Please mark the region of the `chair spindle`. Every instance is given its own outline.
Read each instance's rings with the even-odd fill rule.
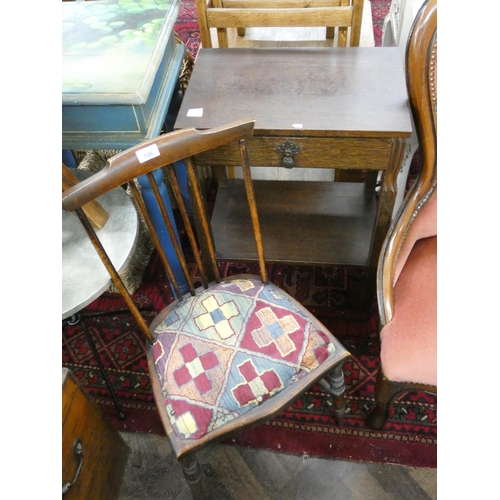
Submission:
[[[255,196],[248,154],[245,140],[240,140],[239,143],[240,152],[245,185],[254,234],[260,269],[261,278],[264,283],[268,284],[267,269],[266,271],[265,257],[259,220],[258,216]]]
[[[147,211],[146,207],[137,187],[134,182],[130,182],[131,191],[149,230],[150,235],[154,245],[159,255],[163,265],[174,291],[176,297],[180,299],[182,297],[182,293],[161,244],[154,228],[153,224]]]
[[[195,295],[195,288],[188,269],[184,254],[182,250],[175,230],[169,216],[168,215],[160,193],[152,172],[149,172],[147,176],[152,188],[155,198],[160,210],[164,223],[166,227],[174,249],[189,287],[191,295]],[[181,298],[181,295],[176,298]]]
[[[199,246],[196,240],[191,221],[188,215],[182,194],[173,168],[168,167],[167,170],[171,187],[173,191],[186,231],[194,256],[202,282],[204,288],[208,288],[208,282],[203,264],[201,260]]]
[[[199,218],[200,224],[200,229],[203,234],[203,238],[206,243],[206,250],[208,253],[208,258],[213,271],[215,281],[219,283],[221,280],[217,262],[215,256],[215,250],[209,223],[197,177],[196,168],[193,159],[190,157],[186,159],[189,180],[192,190],[194,205],[194,207]]]

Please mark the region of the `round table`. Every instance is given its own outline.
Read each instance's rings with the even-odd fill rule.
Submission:
[[[117,410],[120,418],[125,417],[115,394],[92,337],[84,322],[78,312],[108,289],[112,280],[77,215],[63,210],[62,215],[62,319],[71,318],[68,322],[73,325],[80,322],[86,337]],[[137,211],[131,199],[122,188],[116,188],[96,199],[107,212],[109,216],[103,227],[95,231],[118,273],[126,267],[136,247],[139,233],[139,225]],[[80,181],[93,173],[82,170],[71,169]]]
[[[111,284],[110,276],[76,214],[62,210],[62,319],[68,318],[85,307],[104,292]],[[104,226],[96,232],[118,273],[126,267],[136,247],[139,231],[138,216],[133,202],[123,188],[117,188],[96,199],[108,213],[109,217]],[[84,170],[71,169],[80,180],[93,174]]]

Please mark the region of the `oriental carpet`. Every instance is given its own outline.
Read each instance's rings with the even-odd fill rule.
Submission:
[[[309,267],[270,265],[268,270],[271,281],[295,297],[315,314],[351,353],[352,357],[344,366],[346,385],[346,415],[342,427],[336,424],[332,414],[330,397],[319,387],[314,387],[292,406],[272,420],[234,438],[233,443],[313,456],[404,464],[414,466],[436,467],[437,423],[437,398],[423,393],[404,393],[394,405],[388,422],[382,431],[373,431],[367,427],[367,417],[374,408],[374,386],[379,360],[379,346],[376,307],[367,319],[362,317],[357,310],[356,301],[364,279],[364,272],[358,269],[342,267]],[[126,415],[125,420],[118,420],[116,411],[81,327],[66,325],[63,329],[63,365],[73,371],[107,416],[119,430],[164,434],[152,396],[145,353],[145,340],[129,313],[85,318],[86,323],[97,344],[98,349],[114,389]],[[153,254],[144,276],[143,282],[133,296],[136,303],[144,309],[146,317],[151,318],[174,299],[157,254]],[[116,311],[126,309],[119,294],[107,292],[81,312],[86,315],[102,311]],[[255,265],[221,263],[221,274],[228,276],[233,274],[258,271]]]

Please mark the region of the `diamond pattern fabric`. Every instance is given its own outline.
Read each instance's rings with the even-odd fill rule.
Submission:
[[[242,415],[295,382],[316,368],[334,352],[334,346],[325,333],[317,329],[304,313],[293,304],[278,288],[271,284],[264,285],[259,279],[238,279],[221,283],[179,303],[155,331],[154,357],[165,400],[165,405],[175,432],[182,439],[198,439],[207,433]]]

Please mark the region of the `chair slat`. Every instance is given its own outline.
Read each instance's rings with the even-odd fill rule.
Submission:
[[[267,8],[272,9],[301,8],[329,7],[340,6],[341,4],[341,0],[223,0],[222,3],[224,8],[254,8],[263,9]]]
[[[329,27],[333,26],[348,27],[352,24],[353,11],[352,7],[340,7],[335,11],[327,8],[319,7],[318,8],[302,9],[261,9],[257,12],[253,9],[228,8],[218,9],[207,9],[208,26],[220,28],[255,27],[309,27],[322,26]]]

